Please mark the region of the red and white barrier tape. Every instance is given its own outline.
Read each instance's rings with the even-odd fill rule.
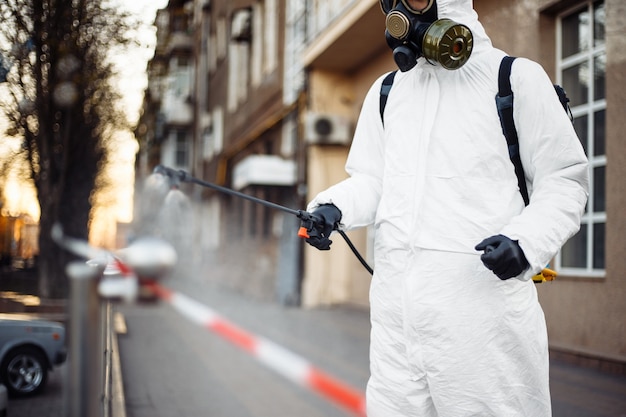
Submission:
[[[225,319],[208,307],[184,295],[168,289],[154,282],[150,287],[158,297],[172,305],[178,311],[192,321],[215,333],[253,356],[266,366],[297,384],[313,391],[353,414],[359,416],[365,416],[365,398],[363,394],[313,366],[304,358],[262,337],[257,336],[239,327]]]

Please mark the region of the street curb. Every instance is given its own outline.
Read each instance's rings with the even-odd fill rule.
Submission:
[[[120,322],[125,326],[124,320],[120,313],[114,311],[112,303],[107,301],[105,306],[103,306],[103,323],[105,335],[104,348],[105,355],[104,360],[103,410],[103,417],[126,417],[125,399],[119,350],[118,335],[122,328]]]
[[[121,367],[121,362],[119,354],[117,333],[116,329],[112,329],[111,341],[112,345],[111,360],[111,374],[112,391],[111,406],[111,417],[126,417],[125,400]]]

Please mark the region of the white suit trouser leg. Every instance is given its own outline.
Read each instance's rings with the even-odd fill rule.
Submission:
[[[403,273],[399,268],[386,275],[377,273],[370,291],[372,328],[370,353],[371,375],[367,390],[368,417],[408,416],[435,417],[491,416],[496,417],[550,417],[551,413],[548,377],[549,369],[545,320],[538,302],[534,284],[513,279],[502,282],[483,266],[478,255],[473,255],[422,250],[411,253]],[[387,271],[385,260],[377,260],[377,270]]]

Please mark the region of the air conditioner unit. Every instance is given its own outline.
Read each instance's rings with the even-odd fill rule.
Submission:
[[[233,169],[233,189],[240,190],[250,185],[281,186],[293,186],[296,182],[296,166],[294,160],[287,160],[275,155],[249,155],[235,165]]]
[[[347,117],[337,115],[316,113],[310,112],[305,116],[304,131],[304,136],[305,142],[312,144],[345,145],[349,144],[351,137],[351,126]]]

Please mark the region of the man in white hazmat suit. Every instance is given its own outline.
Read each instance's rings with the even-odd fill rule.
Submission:
[[[514,95],[514,118],[519,137],[521,158],[530,192],[530,204],[525,207],[502,132],[494,98],[498,90],[498,68],[505,53],[493,47],[477,17],[471,0],[381,1],[389,32],[396,30],[389,21],[393,12],[405,13],[409,26],[447,19],[470,30],[473,41],[465,39],[453,52],[473,49],[457,69],[444,68],[437,58],[428,59],[411,43],[387,38],[401,71],[397,73],[381,120],[379,99],[383,76],[374,82],[363,104],[346,166],[349,178],[318,194],[306,209],[319,219],[320,236],[306,240],[319,249],[329,249],[331,230],[375,225],[375,270],[370,291],[371,319],[371,375],[367,389],[368,417],[413,416],[549,417],[551,413],[547,335],[544,316],[531,277],[539,272],[578,229],[587,198],[588,170],[585,153],[545,71],[535,62],[519,58],[513,64],[511,82]]]

